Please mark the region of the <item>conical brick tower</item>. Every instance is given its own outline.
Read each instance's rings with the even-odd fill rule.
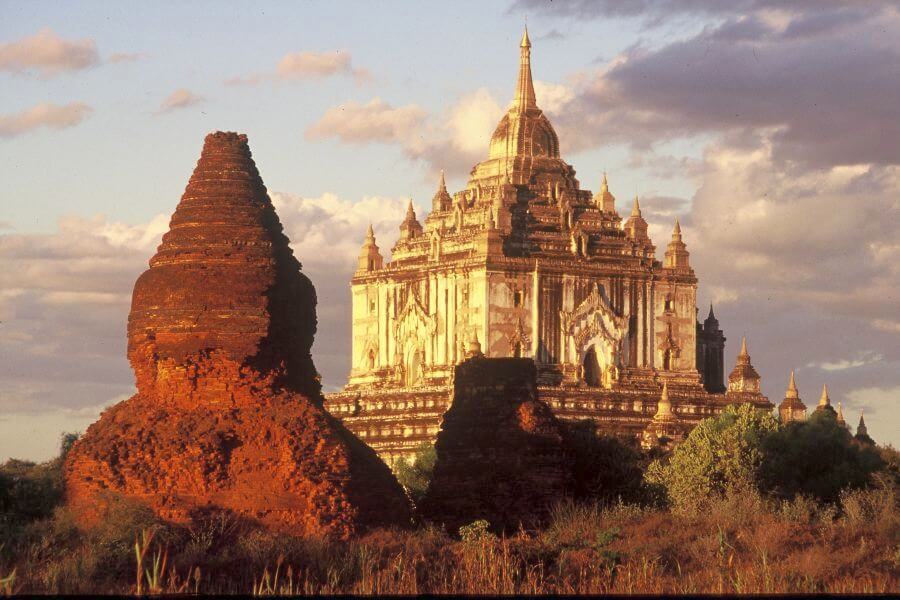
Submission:
[[[207,511],[226,511],[269,527],[299,535],[345,537],[371,526],[408,523],[408,504],[400,486],[377,456],[324,411],[318,378],[310,354],[316,327],[315,289],[301,271],[253,161],[244,135],[218,132],[206,137],[201,157],[150,266],[136,281],[128,327],[128,357],[135,371],[138,394],[106,411],[69,453],[65,470],[68,502],[86,525],[97,518],[110,491],[147,504],[165,519],[184,523]]]

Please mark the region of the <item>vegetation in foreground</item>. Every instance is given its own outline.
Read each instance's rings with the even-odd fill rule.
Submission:
[[[613,593],[896,592],[900,587],[900,521],[898,517],[898,453],[890,448],[877,448],[856,442],[826,415],[786,427],[736,408],[699,426],[672,455],[652,461],[631,449],[575,431],[577,454],[573,459],[582,473],[575,499],[556,505],[549,522],[539,530],[492,534],[490,522],[476,521],[454,533],[426,523],[410,530],[378,530],[352,541],[307,540],[267,533],[225,515],[211,515],[189,528],[164,525],[143,507],[125,501],[115,502],[101,524],[88,532],[77,529],[62,505],[59,467],[70,439],[58,459],[39,465],[11,460],[0,469],[0,593],[253,593],[261,595],[297,593]],[[428,462],[409,471],[419,496],[427,485]]]

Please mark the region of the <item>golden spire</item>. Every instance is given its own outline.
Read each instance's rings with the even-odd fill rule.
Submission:
[[[536,100],[532,77],[530,58],[530,52],[531,46],[526,25],[520,45],[520,65],[515,98],[513,104],[513,108],[522,111],[531,108],[537,108]]]
[[[822,394],[821,394],[818,406],[823,408],[830,406],[830,399],[828,395],[827,384],[823,384]]]
[[[370,221],[367,228],[366,237],[365,239],[367,244],[375,244],[375,237],[373,227]]]
[[[413,205],[412,199],[410,198],[407,209],[406,218],[408,220],[414,220],[417,218],[416,217]]]
[[[676,217],[674,227],[672,238],[673,236],[673,240],[677,240],[680,241],[682,237],[680,223],[678,217]]]
[[[837,422],[845,426],[846,428],[846,422],[843,413],[842,407],[842,403],[839,401],[838,405],[837,416]]]
[[[605,171],[604,170],[603,177],[601,184],[601,193],[608,193],[608,186],[607,175]]]
[[[445,180],[445,176],[444,171],[445,170],[441,169],[439,184],[439,191],[446,192],[447,190]]]
[[[639,203],[638,197],[639,196],[635,195],[634,200],[633,207],[631,215],[633,217],[641,217],[641,211]]]
[[[739,356],[742,357],[748,357],[749,355],[748,351],[747,346],[746,336],[742,336],[742,343],[740,352]]]
[[[798,398],[799,396],[798,390],[795,383],[795,377],[793,369],[791,372],[789,384],[786,394],[786,398]]]

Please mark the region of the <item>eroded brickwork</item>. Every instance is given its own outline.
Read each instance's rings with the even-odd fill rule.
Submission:
[[[409,516],[406,496],[382,461],[323,409],[318,377],[309,354],[316,326],[314,286],[300,271],[250,153],[245,135],[217,132],[206,137],[201,157],[150,267],[135,283],[128,329],[128,356],[136,375],[138,394],[104,412],[70,451],[65,468],[68,503],[85,525],[98,517],[110,492],[143,501],[164,518],[185,523],[201,512],[224,510],[275,529],[301,535],[345,537],[372,525],[405,524]]]
[[[457,366],[452,403],[445,415],[436,444],[437,460],[432,480],[421,508],[425,518],[446,525],[451,532],[477,519],[486,519],[498,530],[516,530],[520,523],[530,527],[543,520],[554,503],[565,497],[568,488],[569,468],[560,425],[548,406],[537,398],[536,371],[533,360],[510,358],[487,359],[482,356],[470,359]]]

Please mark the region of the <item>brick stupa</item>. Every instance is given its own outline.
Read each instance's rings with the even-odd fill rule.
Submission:
[[[274,530],[300,535],[346,537],[373,526],[409,523],[409,508],[405,495],[384,462],[323,410],[319,381],[310,354],[316,327],[315,288],[301,272],[251,156],[245,135],[219,132],[207,135],[201,157],[150,266],[135,283],[128,327],[128,357],[136,375],[137,395],[105,411],[71,450],[65,466],[67,501],[85,525],[100,516],[105,501],[117,493],[148,504],[164,519],[183,523],[209,511],[226,511]]]
[[[421,506],[422,515],[429,520],[446,526],[451,532],[478,519],[486,519],[494,531],[515,532],[520,526],[533,527],[545,522],[554,503],[566,497],[570,484],[570,472],[560,424],[546,404],[537,398],[535,363],[531,359],[511,358],[485,358],[476,350],[473,356],[456,368],[452,404],[445,414],[436,445],[437,458],[431,483]]]

